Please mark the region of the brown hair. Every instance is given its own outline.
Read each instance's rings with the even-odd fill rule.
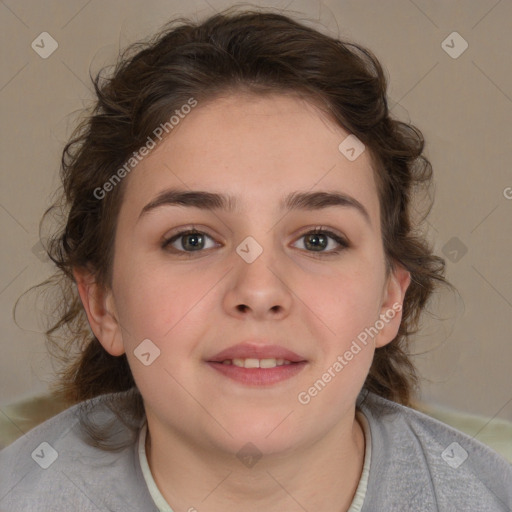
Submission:
[[[402,321],[396,339],[377,350],[363,389],[407,405],[419,381],[407,352],[410,335],[417,331],[419,317],[437,283],[444,283],[444,260],[434,254],[412,221],[411,203],[415,190],[431,186],[432,167],[423,154],[424,144],[422,134],[415,127],[391,118],[386,99],[386,80],[380,64],[371,52],[358,45],[332,38],[280,14],[253,11],[235,12],[229,10],[198,23],[181,19],[172,22],[151,40],[130,46],[121,56],[111,76],[107,79],[101,71],[94,80],[97,101],[92,111],[76,130],[63,152],[61,173],[63,193],[60,203],[53,205],[64,209],[66,220],[63,230],[52,238],[48,253],[60,270],[60,283],[62,287],[61,316],[47,331],[50,348],[65,363],[57,389],[69,402],[77,402],[108,393],[130,390],[122,409],[140,419],[143,414],[142,403],[125,356],[114,357],[108,354],[91,332],[73,280],[72,268],[90,267],[100,284],[110,287],[113,246],[117,217],[123,195],[122,181],[100,200],[93,193],[105,183],[169,116],[192,97],[200,103],[233,90],[243,90],[258,94],[273,93],[297,93],[318,105],[340,125],[360,139],[370,151],[380,198],[383,244],[389,268],[398,263],[411,273],[411,282],[404,299]]]

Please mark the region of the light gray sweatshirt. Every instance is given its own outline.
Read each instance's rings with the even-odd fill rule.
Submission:
[[[358,410],[364,414],[369,426],[371,442],[369,474],[361,512],[452,512],[512,512],[512,465],[488,447],[466,435],[417,411],[363,391],[358,398]],[[96,512],[100,511],[139,512],[158,512],[147,485],[141,467],[136,439],[119,452],[110,452],[91,447],[85,441],[79,424],[79,403],[33,429],[0,452],[0,512]],[[117,420],[99,397],[88,402],[90,413],[104,420]],[[131,439],[131,432],[119,421],[117,439]],[[340,512],[334,504],[331,512]]]

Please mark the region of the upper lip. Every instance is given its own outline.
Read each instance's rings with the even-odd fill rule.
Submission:
[[[233,346],[232,346],[216,354],[207,361],[213,362],[222,362],[226,360],[251,358],[260,359],[284,359],[293,362],[300,362],[305,361],[305,358],[290,350],[278,345],[264,344],[252,342],[244,342]]]

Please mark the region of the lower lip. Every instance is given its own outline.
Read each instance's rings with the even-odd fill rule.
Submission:
[[[268,386],[291,378],[301,372],[307,363],[305,361],[287,365],[277,366],[273,368],[245,368],[236,366],[231,364],[229,365],[221,363],[207,362],[211,367],[225,376],[231,379],[246,385],[259,386]]]

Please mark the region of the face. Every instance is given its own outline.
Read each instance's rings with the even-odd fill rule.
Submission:
[[[264,453],[281,452],[316,442],[330,431],[346,428],[354,421],[354,403],[369,371],[374,349],[394,339],[400,323],[400,308],[410,275],[401,269],[387,275],[380,228],[379,200],[368,150],[351,162],[337,148],[349,134],[301,99],[282,95],[262,97],[239,94],[198,105],[163,142],[139,163],[127,178],[116,231],[112,287],[99,299],[112,315],[96,315],[88,309],[91,326],[106,349],[116,355],[126,352],[134,377],[144,399],[150,427],[192,440],[196,445],[236,452],[249,441]],[[215,208],[189,195],[189,204],[175,204],[171,192],[201,191],[231,196],[230,208]],[[323,202],[313,197],[290,206],[290,197],[321,192],[339,194],[338,199]]]

